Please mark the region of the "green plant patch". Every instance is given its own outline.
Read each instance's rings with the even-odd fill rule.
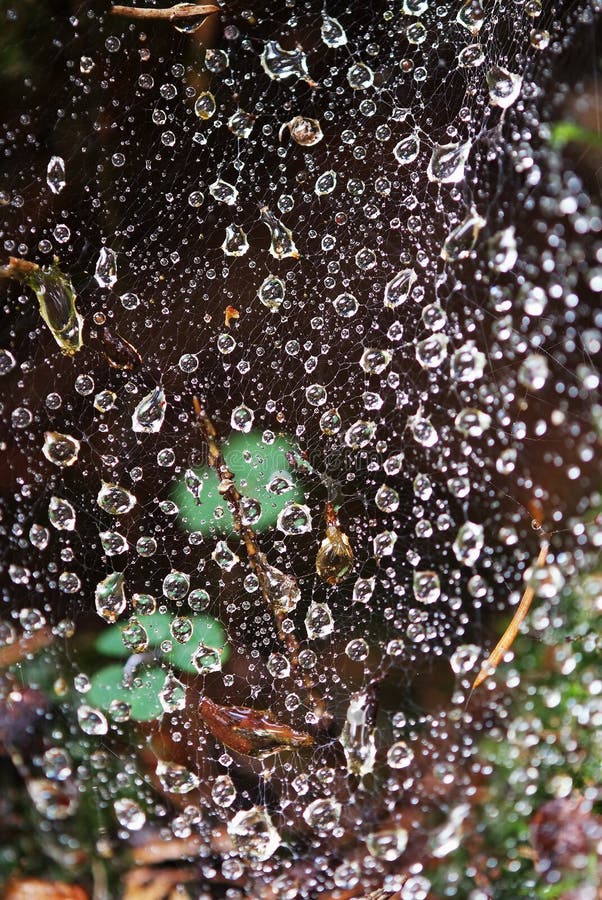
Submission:
[[[304,492],[298,477],[291,469],[285,454],[293,449],[293,443],[285,437],[277,437],[272,444],[265,444],[259,432],[252,431],[247,434],[233,433],[222,443],[225,462],[234,475],[236,486],[240,493],[248,498],[254,498],[261,505],[261,512],[256,521],[251,522],[257,532],[264,531],[275,523],[280,512],[289,501],[304,502]],[[174,484],[172,499],[179,509],[179,522],[185,530],[206,535],[219,534],[228,535],[234,532],[234,522],[225,499],[218,491],[219,479],[214,469],[207,466],[195,468],[191,470],[199,480],[198,496],[187,486],[185,477]]]
[[[152,615],[142,615],[137,617],[138,622],[145,628],[149,639],[149,649],[159,649],[161,658],[165,663],[188,673],[199,674],[198,668],[191,661],[193,655],[201,643],[212,649],[220,651],[221,664],[225,664],[230,655],[230,649],[226,642],[227,638],[225,630],[219,622],[211,617],[202,615],[189,617],[192,628],[191,638],[185,643],[179,643],[173,638],[170,627],[175,616],[167,613],[156,613]],[[105,656],[120,657],[124,658],[130,656],[132,651],[123,644],[122,627],[117,625],[108,628],[100,634],[95,643],[96,649]],[[160,650],[161,645],[166,641],[170,643],[171,649],[165,651]]]
[[[139,722],[154,720],[163,714],[163,710],[159,697],[159,692],[164,684],[166,673],[160,668],[155,667],[138,669],[133,676],[130,684],[126,686],[123,679],[124,666],[119,663],[103,667],[91,677],[91,687],[85,696],[86,703],[98,708],[108,711],[113,701],[123,701],[130,705],[130,718]]]

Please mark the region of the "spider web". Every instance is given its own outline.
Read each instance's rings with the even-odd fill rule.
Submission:
[[[181,34],[168,22],[118,20],[97,4],[51,11],[42,30],[25,3],[7,17],[33,72],[15,78],[5,136],[4,252],[48,267],[54,255],[74,283],[85,324],[83,351],[65,358],[40,318],[33,294],[14,281],[7,284],[1,343],[17,361],[4,377],[6,585],[7,621],[35,608],[63,639],[59,662],[69,676],[88,671],[79,638],[101,630],[92,599],[99,580],[124,568],[127,595],[148,591],[171,613],[183,611],[160,595],[163,578],[177,570],[210,595],[206,612],[224,625],[232,653],[222,672],[187,680],[187,706],[137,734],[113,722],[106,738],[89,742],[137,761],[140,746],[188,766],[201,780],[198,816],[191,805],[178,817],[149,798],[146,811],[179,837],[192,831],[205,835],[251,805],[267,811],[289,853],[246,865],[269,882],[284,874],[308,897],[327,887],[382,884],[398,890],[404,881],[386,859],[362,869],[341,865],[351,832],[361,839],[392,825],[410,832],[404,897],[421,897],[420,860],[429,831],[425,816],[442,801],[448,810],[469,785],[474,733],[505,713],[498,699],[483,701],[484,725],[463,710],[472,676],[449,667],[459,646],[486,649],[490,634],[483,618],[517,600],[539,541],[531,520],[552,532],[555,560],[568,568],[586,551],[599,474],[595,455],[597,395],[596,243],[602,219],[590,196],[597,189],[566,168],[549,135],[567,107],[577,46],[593,53],[593,4],[486,4],[470,4],[473,32],[458,20],[459,5],[329,4],[347,39],[337,48],[324,43],[321,4],[267,4],[253,11],[228,4],[194,33]],[[226,447],[233,434],[231,415],[241,405],[251,409],[269,461],[283,435],[302,461],[294,475],[314,524],[306,534],[287,535],[273,525],[256,535],[269,564],[296,578],[302,598],[290,617],[301,649],[316,654],[310,676],[330,715],[311,750],[255,761],[229,750],[200,724],[195,710],[203,693],[225,706],[253,706],[303,732],[317,725],[298,665],[283,679],[269,673],[269,656],[285,653],[261,590],[247,591],[248,561],[235,533],[224,537],[241,562],[226,572],[212,560],[221,525],[193,532],[170,509],[174,487],[207,451],[192,408],[197,395]],[[353,694],[377,685],[376,762],[363,787],[348,770],[339,740]],[[352,574],[330,587],[315,571],[328,499],[355,553]],[[116,524],[95,502],[102,481],[121,484],[137,498],[136,513],[118,522],[130,548],[125,560],[105,556],[98,534]],[[77,511],[76,531],[53,531],[41,552],[27,538],[32,523],[46,525],[50,496],[67,499]],[[452,184],[430,179],[426,171],[441,145],[469,147],[464,175]],[[44,431],[73,435],[83,446],[76,466],[57,470],[41,453]],[[166,394],[165,420],[158,434],[132,431],[135,406],[159,385]],[[270,40],[306,61],[307,77],[271,78],[260,60]],[[136,348],[144,362],[133,372],[108,367],[101,339],[106,325]],[[289,228],[299,255],[274,258],[264,208]],[[304,620],[315,603],[328,605],[335,628],[324,638],[309,638]],[[471,214],[480,219],[456,260],[441,258],[446,239]],[[338,821],[325,831],[302,816],[311,802],[325,799],[339,805]],[[404,269],[416,275],[406,299],[393,309],[384,304],[388,284]],[[116,253],[117,281],[108,289],[93,277],[102,246]],[[233,806],[225,809],[211,797],[210,780],[227,772],[238,792]],[[307,147],[293,140],[294,117],[318,121],[324,138]],[[223,252],[226,229],[234,224],[246,233],[249,250],[237,258]],[[57,195],[48,189],[45,170],[53,155],[64,159],[67,183]],[[270,275],[284,282],[284,301],[274,311],[257,294]],[[509,107],[495,103],[496,84],[510,73],[523,81]],[[408,769],[388,765],[387,750],[402,737],[413,756]],[[415,573],[431,573],[439,584],[434,603],[420,602]],[[496,237],[510,228],[517,260],[495,263]],[[397,142],[414,137],[420,144],[415,159],[403,166],[393,153]],[[421,342],[444,334],[440,363],[426,365]],[[367,350],[387,351],[383,372],[368,372],[360,361]],[[325,867],[301,889],[305,861],[319,852]],[[238,109],[249,113],[250,135],[238,138],[229,123]],[[482,545],[473,557],[457,537],[467,522]],[[211,196],[218,179],[239,192],[231,206]],[[195,101],[209,90],[216,112],[205,120],[195,114]],[[459,64],[460,51],[478,43],[483,60],[472,68]],[[81,586],[70,596],[59,590],[58,574],[74,572]],[[239,857],[224,850],[226,883],[240,877]],[[353,592],[357,580],[375,579],[369,602],[358,603]],[[115,407],[102,414],[92,403],[99,391],[114,391]],[[458,428],[458,415],[476,410],[482,415],[470,435]],[[357,299],[352,316],[337,313],[336,298],[346,293]],[[363,447],[348,432],[357,421],[372,423]],[[151,536],[158,546],[151,557],[135,552],[137,539]],[[336,409],[341,427],[331,434],[320,417]],[[315,181],[335,171],[335,189],[321,194]],[[474,376],[461,375],[461,353],[470,358]],[[388,505],[375,499],[384,484],[394,492]],[[227,306],[239,313],[226,324]]]

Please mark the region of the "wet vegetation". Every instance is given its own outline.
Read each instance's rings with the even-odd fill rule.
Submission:
[[[600,614],[602,610],[601,428],[602,268],[597,3],[384,1],[376,3],[277,2],[115,6],[96,0],[17,0],[2,10],[0,79],[3,95],[0,291],[0,536],[0,882],[6,898],[86,900],[288,900],[597,899],[602,878]]]

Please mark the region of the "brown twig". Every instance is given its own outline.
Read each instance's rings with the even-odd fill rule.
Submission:
[[[149,19],[168,20],[181,19],[213,14],[219,12],[219,7],[213,4],[179,3],[171,7],[163,8],[132,7],[119,5],[115,5],[110,8],[110,13],[113,15],[136,19]]]
[[[255,533],[251,525],[243,525],[241,503],[243,497],[235,485],[233,473],[229,470],[222,453],[215,427],[197,397],[193,396],[193,405],[199,427],[208,448],[208,465],[216,471],[220,481],[218,489],[229,505],[232,515],[235,529],[245,546],[250,567],[257,575],[264,600],[274,617],[279,640],[287,650],[292,668],[298,669],[299,644],[294,634],[284,631],[283,622],[286,617],[285,611],[273,602],[269,589],[269,582],[265,568],[265,558],[260,550]],[[313,691],[313,682],[308,674],[304,673],[303,678],[311,705],[322,717],[326,715],[323,702]]]

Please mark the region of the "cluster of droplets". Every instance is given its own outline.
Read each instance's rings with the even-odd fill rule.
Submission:
[[[95,611],[105,653],[124,656],[111,696],[100,692],[98,673],[77,676],[77,736],[106,741],[135,721],[167,721],[181,752],[157,760],[152,776],[163,794],[196,798],[171,827],[176,836],[216,821],[225,821],[223,875],[234,883],[245,869],[259,872],[302,834],[326,855],[323,887],[350,890],[379,878],[406,900],[427,896],[430,884],[413,856],[403,878],[395,868],[425,824],[419,782],[423,771],[441,786],[453,781],[440,732],[457,726],[482,649],[469,614],[520,583],[526,559],[520,515],[502,520],[500,497],[512,496],[527,443],[554,431],[556,449],[567,432],[578,449],[569,480],[575,484],[591,462],[593,438],[571,418],[570,400],[587,402],[597,377],[585,362],[578,386],[565,384],[557,373],[574,351],[578,272],[565,251],[568,235],[597,233],[600,219],[576,179],[568,187],[556,173],[536,213],[531,198],[546,174],[518,119],[537,116],[538,87],[530,60],[550,44],[535,1],[522,5],[511,54],[499,49],[494,12],[475,0],[447,9],[422,0],[406,0],[378,20],[314,11],[315,43],[277,15],[283,35],[247,12],[248,39],[239,23],[220,24],[224,36],[188,68],[174,52],[167,65],[151,56],[152,35],[110,35],[95,58],[84,45],[77,78],[84,105],[107,58],[116,69],[116,95],[144,124],[115,115],[114,136],[89,185],[73,157],[52,155],[40,172],[45,236],[26,250],[7,238],[5,271],[41,350],[33,352],[16,339],[0,351],[0,373],[12,387],[22,376],[43,399],[36,409],[19,386],[7,423],[16,448],[27,455],[37,488],[23,483],[13,532],[17,551],[7,573],[16,592],[37,584]],[[69,756],[59,747],[44,754],[44,776],[28,782],[33,804],[50,820],[75,815],[78,803]],[[37,634],[73,635],[74,625],[28,599],[0,628],[2,643]],[[411,674],[442,658],[455,709],[449,721],[427,711],[434,701]],[[457,105],[441,112],[439,50],[449,43],[461,82]],[[380,683],[406,687],[425,714],[377,713]],[[120,829],[139,832],[153,816],[136,797],[115,796],[111,807]],[[335,863],[324,849],[348,830],[357,831],[369,863]],[[457,804],[431,843],[432,856],[442,859],[459,839],[466,811]],[[553,331],[544,314],[563,300],[571,330],[557,363],[548,347]],[[270,759],[282,768],[269,801],[249,760]],[[541,596],[557,596],[563,581],[557,566],[535,574]],[[537,220],[533,235],[551,234],[540,265],[538,243],[515,216],[514,202]],[[83,208],[88,196],[109,224],[88,234]],[[519,486],[545,499],[536,459]],[[516,179],[515,197],[508,199],[489,171],[494,167]],[[584,361],[600,349],[600,331],[589,327],[583,334]],[[134,36],[145,45],[136,79],[127,80]],[[159,704],[140,713],[133,697],[142,684]],[[80,227],[59,209],[79,190]],[[431,729],[434,767],[427,771],[420,735]],[[413,793],[416,813],[396,817],[397,798]],[[107,178],[116,207],[127,203],[126,225],[102,193]],[[555,448],[543,462],[556,472],[565,461]],[[305,889],[293,872],[283,897]],[[43,386],[43,357],[54,377]],[[373,804],[365,823],[360,814],[364,801]],[[599,269],[589,289],[602,290]],[[138,149],[150,144],[143,167]]]

